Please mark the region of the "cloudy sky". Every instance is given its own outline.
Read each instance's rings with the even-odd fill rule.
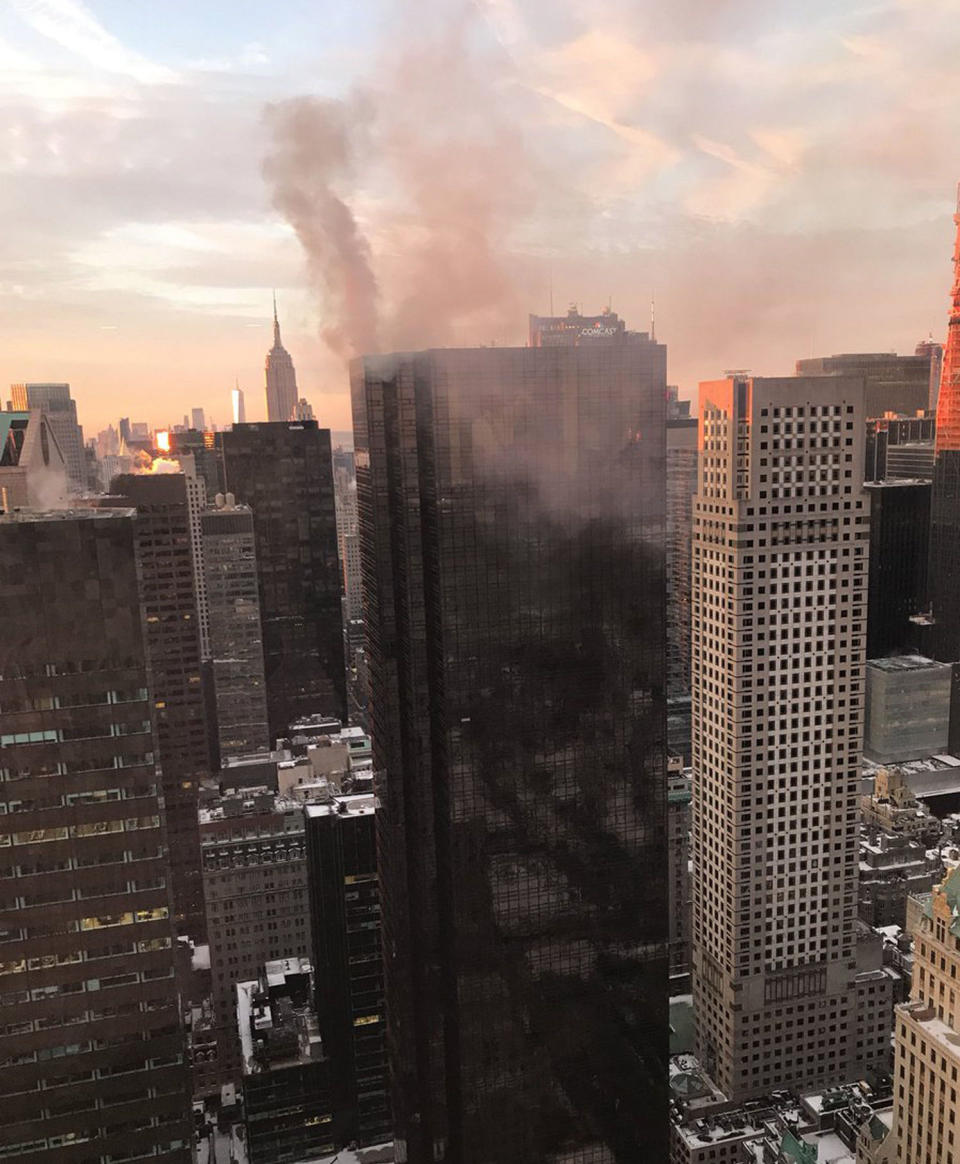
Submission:
[[[911,350],[920,337],[943,334],[951,273],[954,193],[960,165],[960,0],[448,0],[0,0],[0,374],[4,380],[70,380],[88,436],[122,413],[158,424],[176,421],[193,404],[225,423],[235,376],[247,391],[251,420],[262,414],[263,357],[270,340],[270,292],[277,289],[286,344],[320,420],[338,429],[350,423],[344,361],[354,347],[523,342],[527,313],[578,301],[590,312],[608,301],[634,326],[645,328],[655,293],[658,337],[668,344],[670,377],[688,395],[699,381],[733,367],[782,374],[801,356],[853,350]]]

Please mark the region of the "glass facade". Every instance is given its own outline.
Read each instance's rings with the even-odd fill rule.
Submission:
[[[329,429],[319,429],[314,421],[299,422],[235,425],[231,431],[218,434],[222,449],[226,488],[253,510],[262,627],[268,718],[271,741],[285,734],[291,722],[319,713],[345,719],[346,699],[341,607],[341,588]]]
[[[658,1160],[667,1158],[667,891],[665,738],[665,349],[643,337],[630,343],[552,348],[445,350],[364,359],[352,368],[359,520],[370,672],[388,1024],[398,1161]]]

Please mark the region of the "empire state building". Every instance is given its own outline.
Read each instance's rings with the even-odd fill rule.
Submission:
[[[287,421],[291,419],[298,400],[298,395],[295,370],[291,356],[282,345],[276,305],[276,299],[274,295],[274,343],[266,358],[265,369],[267,413],[267,421]]]

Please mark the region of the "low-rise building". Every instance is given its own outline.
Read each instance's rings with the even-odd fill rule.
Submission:
[[[869,926],[904,925],[906,916],[906,901],[909,894],[928,892],[942,873],[939,850],[926,848],[924,844],[903,834],[893,834],[874,829],[863,829],[860,839],[860,868],[858,906],[860,919]]]
[[[880,830],[885,833],[917,839],[928,845],[940,838],[941,826],[925,804],[918,800],[902,768],[881,766],[874,771],[872,792],[861,796],[861,824],[867,830]]]

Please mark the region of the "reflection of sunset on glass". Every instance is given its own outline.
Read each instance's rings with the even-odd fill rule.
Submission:
[[[170,450],[170,435],[168,431],[164,430],[158,430],[155,435],[155,442],[157,450],[162,453],[168,453]]]
[[[239,376],[250,421],[265,416],[262,363],[271,341],[271,288],[277,287],[285,342],[315,414],[336,429],[350,425],[343,354],[374,327],[381,348],[524,342],[526,313],[575,299],[588,310],[611,299],[624,318],[639,320],[655,287],[661,333],[671,346],[671,377],[691,396],[698,380],[750,362],[754,372],[787,373],[799,357],[842,351],[911,351],[920,337],[942,332],[943,233],[960,145],[960,122],[950,101],[960,30],[954,3],[882,0],[876,5],[653,3],[521,0],[424,0],[412,24],[398,0],[362,0],[351,6],[290,0],[233,11],[221,2],[167,7],[160,28],[141,4],[13,1],[1,13],[4,155],[1,349],[6,381],[68,381],[90,436],[125,414],[168,427],[199,404],[218,425],[230,421],[230,392]],[[342,234],[322,206],[352,225]]]

